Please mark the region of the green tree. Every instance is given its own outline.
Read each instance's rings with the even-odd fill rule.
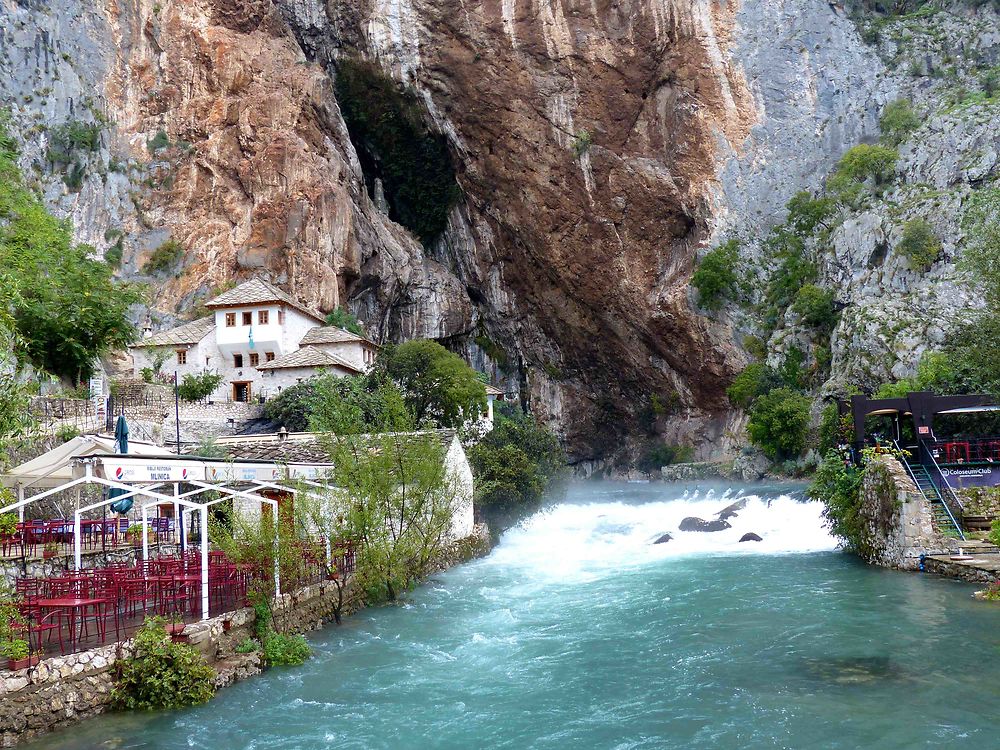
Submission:
[[[911,103],[905,99],[898,99],[885,106],[880,121],[883,141],[891,147],[897,147],[915,130],[921,125],[921,118],[912,108]]]
[[[413,423],[400,390],[383,371],[376,369],[367,375],[342,377],[326,374],[311,378],[288,388],[265,403],[263,416],[293,432],[311,430],[348,434],[367,432],[402,431],[412,429]]]
[[[487,404],[485,387],[475,372],[463,359],[432,340],[413,340],[383,350],[379,364],[399,386],[417,426],[432,422],[443,427],[458,427],[486,412]]]
[[[495,406],[494,428],[467,451],[475,478],[476,506],[488,516],[495,532],[538,508],[545,494],[566,472],[567,458],[556,436],[533,417],[513,405],[500,403]]]
[[[839,162],[836,169],[827,182],[828,193],[842,203],[855,206],[865,193],[866,185],[878,190],[889,183],[895,175],[895,165],[899,155],[894,149],[878,145],[860,144],[847,151]]]
[[[364,337],[365,333],[363,328],[356,316],[343,307],[338,307],[327,314],[325,321],[327,325],[340,327],[353,333]]]
[[[747,428],[751,441],[763,450],[766,455],[773,459],[786,459],[798,457],[805,447],[808,430],[810,405],[809,399],[796,391],[783,386],[760,397],[753,403]]]
[[[185,374],[177,388],[178,394],[181,399],[188,402],[200,401],[210,396],[223,381],[223,375],[207,371],[199,374]]]
[[[731,240],[709,251],[702,259],[691,278],[691,285],[698,290],[699,306],[712,311],[720,309],[725,301],[731,297],[737,289],[739,278],[736,270],[739,257],[739,246],[737,240]]]
[[[905,222],[901,239],[895,250],[906,258],[911,268],[920,271],[926,271],[937,259],[941,250],[941,243],[929,222],[921,218],[915,218]]]
[[[828,197],[814,198],[806,191],[800,191],[787,203],[788,216],[786,223],[797,234],[802,237],[810,236],[818,227],[829,228],[829,220],[837,211],[836,201]]]
[[[109,265],[92,258],[93,248],[73,243],[70,225],[53,217],[24,183],[16,162],[16,148],[9,130],[9,116],[0,112],[0,269],[0,292],[5,300],[3,318],[13,322],[18,355],[30,359],[37,368],[80,382],[90,376],[97,358],[134,340],[135,330],[129,319],[129,309],[143,298],[141,286],[115,282]]]
[[[832,534],[842,540],[847,548],[857,552],[862,545],[864,527],[864,520],[861,515],[861,500],[860,491],[862,479],[862,471],[852,466],[846,465],[844,458],[835,451],[829,451],[820,465],[806,493],[812,499],[821,501],[824,505],[824,515],[830,526]]]
[[[358,546],[355,577],[369,603],[394,600],[428,574],[447,542],[454,517],[461,506],[473,499],[464,496],[462,487],[447,470],[444,460],[445,450],[435,434],[405,435],[396,433],[374,436],[333,437],[331,444],[331,459],[335,467],[334,490],[327,495],[325,517],[336,521],[333,537],[353,539]]]

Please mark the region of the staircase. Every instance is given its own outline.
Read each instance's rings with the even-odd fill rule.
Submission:
[[[939,490],[933,482],[929,473],[923,465],[911,458],[907,458],[906,463],[911,476],[931,508],[933,525],[936,531],[945,537],[965,539],[964,535],[947,508]]]

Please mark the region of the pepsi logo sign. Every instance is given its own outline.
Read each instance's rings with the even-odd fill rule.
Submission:
[[[124,471],[122,467],[119,466],[115,471],[115,475],[118,480],[122,479],[124,475]]]
[[[183,468],[182,471],[182,477],[183,479],[187,479],[188,475],[188,470],[185,468]]]

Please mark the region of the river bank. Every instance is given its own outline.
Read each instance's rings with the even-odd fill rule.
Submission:
[[[90,750],[99,746],[162,750],[338,747],[350,750],[508,748],[622,747],[697,750],[760,750],[773,747],[979,748],[992,745],[1000,699],[983,685],[982,676],[1000,667],[1000,653],[974,645],[993,643],[1000,611],[973,601],[969,584],[868,566],[842,551],[823,525],[820,504],[796,500],[781,490],[732,485],[727,490],[699,491],[674,485],[589,482],[570,485],[567,496],[508,531],[489,555],[435,576],[398,607],[368,609],[309,638],[315,656],[301,667],[274,669],[223,691],[210,704],[182,712],[108,715],[28,746],[32,750]],[[712,517],[739,497],[748,498],[747,508],[726,531],[707,534],[678,531],[687,516]],[[739,544],[746,531],[759,531],[764,543]],[[657,534],[676,532],[669,544],[651,544]]]
[[[0,747],[13,747],[31,738],[67,728],[83,720],[110,711],[116,661],[131,655],[131,640],[78,653],[45,659],[35,666],[15,672],[0,670]],[[259,652],[239,654],[236,647],[254,634],[255,615],[253,608],[244,608],[185,626],[184,635],[216,672],[215,686],[221,688],[261,674],[265,669]],[[337,611],[343,618],[356,613],[365,607],[359,592],[349,581],[342,594],[333,582],[321,582],[281,595],[272,605],[275,631],[281,633],[303,633],[322,629],[334,621]],[[488,553],[491,545],[488,528],[480,524],[470,536],[447,545],[433,565],[433,572],[437,573]]]

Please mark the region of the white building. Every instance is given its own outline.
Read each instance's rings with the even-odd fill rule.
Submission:
[[[464,538],[472,534],[475,526],[474,511],[474,479],[470,463],[456,431],[449,428],[408,433],[351,436],[361,444],[371,443],[372,449],[377,449],[380,440],[391,438],[398,440],[434,440],[441,446],[446,478],[446,485],[453,512],[449,538],[454,540]],[[318,465],[332,460],[325,436],[319,433],[282,431],[277,433],[219,437],[214,442],[215,446],[225,451],[229,460],[271,461],[286,466],[313,464]],[[260,504],[235,503],[242,515],[251,517],[259,512]]]
[[[178,374],[181,379],[187,374],[199,374],[209,371],[221,374],[224,380],[211,398],[215,400],[249,401],[259,396],[273,396],[289,386],[325,371],[341,376],[362,374],[370,368],[378,352],[378,346],[366,338],[337,327],[324,325],[324,318],[319,312],[308,308],[267,282],[255,278],[215,297],[205,305],[213,314],[187,324],[151,335],[131,347],[134,374],[141,375],[145,368]]]

